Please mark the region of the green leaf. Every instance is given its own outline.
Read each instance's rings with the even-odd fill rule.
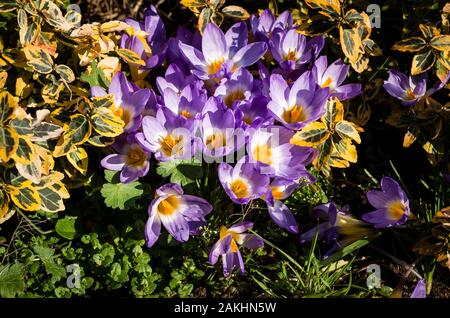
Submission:
[[[370,243],[373,240],[381,234],[382,233],[377,233],[365,239],[358,240],[342,248],[337,252],[333,254],[325,260],[321,261],[320,266],[326,266],[341,259],[359,249]]]
[[[170,182],[179,184],[183,186],[187,185],[202,177],[203,175],[202,165],[200,161],[195,159],[190,159],[188,160],[175,160],[164,162],[159,162],[156,170],[157,174],[163,177],[170,177]]]
[[[71,240],[75,238],[77,234],[76,227],[77,217],[71,216],[67,216],[62,219],[58,220],[55,227],[55,231],[61,236],[67,239]]]
[[[120,172],[115,172],[113,175],[105,169],[105,177],[110,181],[104,184],[101,190],[101,193],[105,200],[105,204],[109,207],[116,209],[125,210],[132,208],[134,205],[136,200],[139,199],[144,192],[144,186],[140,182],[136,181],[129,183],[121,183],[118,177]]]
[[[59,281],[61,278],[66,277],[66,273],[65,268],[54,262],[54,256],[55,250],[51,248],[40,246],[34,246],[33,249],[44,265],[47,273],[52,276],[52,282]]]
[[[0,296],[6,298],[12,298],[19,294],[23,292],[25,288],[25,282],[23,278],[25,269],[24,265],[20,263],[15,263],[11,265],[5,265],[7,266],[0,265]]]
[[[89,74],[86,70],[86,72],[82,73],[80,77],[80,80],[85,82],[89,84],[90,87],[96,86],[100,86],[106,89],[109,85],[109,81],[107,80],[103,70],[99,69],[97,65],[99,63],[95,60],[93,60],[91,64],[91,70]]]

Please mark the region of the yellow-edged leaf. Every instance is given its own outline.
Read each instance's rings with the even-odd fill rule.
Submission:
[[[71,68],[65,65],[57,65],[55,68],[56,73],[58,73],[64,81],[64,82],[69,83],[75,81],[75,75]]]
[[[333,156],[340,158],[341,158],[350,162],[355,163],[357,162],[357,153],[356,148],[349,139],[341,139],[337,142],[334,142],[334,147],[335,153],[333,153]]]
[[[413,75],[417,75],[425,72],[431,68],[434,64],[436,59],[436,57],[435,53],[431,50],[428,51],[420,54],[415,55],[413,59],[411,70],[411,74]]]
[[[51,186],[39,188],[38,191],[41,202],[41,210],[48,212],[53,213],[64,210],[65,208],[63,200],[63,195],[68,191],[63,188],[62,184],[58,183]]]
[[[73,151],[69,152],[66,156],[66,157],[73,167],[77,169],[82,175],[86,175],[88,166],[88,155],[86,151],[82,147],[78,147]]]
[[[317,147],[319,154],[314,161],[313,164],[319,171],[322,171],[327,165],[327,163],[332,154],[334,148],[332,139],[330,138],[329,138],[322,144]]]
[[[104,107],[100,107],[96,109],[95,114],[91,118],[92,126],[95,131],[100,135],[106,137],[115,137],[119,135],[123,132],[123,128],[125,124],[123,120],[119,116],[115,115],[113,111],[109,108]]]
[[[8,91],[3,91],[1,92],[0,93],[0,124],[5,122],[8,120],[13,118],[14,114],[14,112],[18,106],[18,102],[16,98],[11,95]]]
[[[320,144],[330,137],[330,132],[325,124],[321,122],[316,121],[308,124],[302,130],[298,132],[291,138],[290,143],[299,146],[303,146],[312,147]]]
[[[338,18],[340,16],[341,12],[341,8],[340,1],[338,0],[305,0],[306,4],[312,8],[312,9],[316,9],[320,10],[320,13],[326,16],[334,18]]]
[[[7,214],[9,210],[9,198],[3,190],[0,190],[0,220],[4,218]]]
[[[207,25],[207,24],[211,22],[211,18],[213,14],[213,10],[212,9],[207,7],[208,8],[204,8],[201,12],[198,19],[198,29],[202,34],[205,29]]]
[[[427,25],[423,24],[420,24],[419,27],[423,35],[426,39],[430,39],[436,36],[440,35],[440,33],[438,29],[434,26]]]
[[[146,66],[145,61],[142,60],[138,54],[131,50],[122,48],[117,50],[117,54],[127,62],[127,63],[132,64],[143,66]]]
[[[425,48],[426,46],[426,41],[423,39],[419,37],[413,37],[402,40],[396,43],[392,46],[392,50],[395,50],[403,52],[417,52]]]
[[[17,150],[19,143],[19,137],[15,130],[9,127],[1,127],[0,125],[0,162],[6,162],[12,158],[14,154]]]
[[[239,6],[234,5],[230,5],[225,7],[220,11],[226,15],[230,17],[239,19],[244,20],[248,19],[250,18],[250,14],[243,8]]]
[[[348,138],[353,140],[360,145],[361,141],[356,125],[351,122],[350,122],[343,120],[336,124],[335,129],[339,136],[344,139]]]
[[[362,47],[362,41],[358,32],[357,28],[343,28],[342,25],[339,29],[340,37],[340,41],[343,52],[350,61],[351,62],[355,62],[360,58],[360,54],[364,54]]]
[[[75,147],[82,144],[87,141],[91,133],[92,128],[90,123],[87,117],[81,114],[75,114],[70,117],[71,120],[69,125],[66,127],[64,127],[64,133],[59,140],[55,148],[53,153],[55,157],[60,157],[75,149]]]
[[[20,187],[9,185],[7,186],[7,190],[10,197],[16,206],[23,210],[28,211],[35,211],[40,209],[41,205],[41,200],[39,194],[37,190],[31,183],[31,181],[27,180],[22,183]]]
[[[9,74],[5,71],[0,71],[0,89],[1,89],[5,86],[8,75]]]
[[[16,150],[13,154],[12,159],[18,163],[23,164],[29,164],[35,158],[36,154],[35,148],[33,143],[31,141],[29,136],[25,136],[21,135],[18,140],[18,146]]]
[[[440,35],[431,39],[430,44],[434,49],[441,51],[449,51],[450,49],[450,35]]]
[[[326,124],[329,130],[335,129],[334,128],[335,124],[343,120],[344,112],[344,108],[341,102],[336,98],[332,98],[327,101],[326,110],[326,112],[321,119],[322,122]]]

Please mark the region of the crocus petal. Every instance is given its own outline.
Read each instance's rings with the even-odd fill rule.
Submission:
[[[103,88],[99,86],[93,86],[90,90],[90,92],[91,96],[95,97],[99,97],[106,96],[107,94],[107,93],[104,88]]]
[[[216,241],[218,242],[215,242],[209,254],[209,262],[212,266],[213,265],[217,262],[219,257],[221,254],[220,249],[220,245],[221,241]]]
[[[420,279],[414,289],[410,297],[411,298],[426,298],[426,283],[424,279]]]
[[[392,196],[383,191],[374,190],[370,190],[366,195],[369,202],[373,207],[377,208],[377,209],[386,207],[387,203],[392,200]]]
[[[233,269],[234,265],[234,253],[227,253],[222,255],[223,271],[224,277],[228,277],[231,273]]]
[[[168,216],[166,215],[159,215],[162,223],[167,230],[176,240],[180,242],[184,242],[188,241],[189,237],[189,226],[182,214],[177,211]]]
[[[273,106],[282,108],[283,109],[288,106],[287,102],[289,95],[289,88],[287,83],[281,75],[277,74],[273,74],[270,78],[270,96],[272,100],[275,104]]]
[[[256,249],[260,248],[264,246],[264,241],[259,236],[252,234],[239,234],[239,241],[238,243],[247,248],[252,249]]]
[[[238,250],[234,253],[234,263],[239,269],[242,275],[245,273],[245,269],[243,259],[241,254],[239,250]]]
[[[160,149],[160,140],[166,137],[167,131],[155,117],[149,116],[145,116],[142,121],[143,133],[150,149],[153,153]]]
[[[247,32],[248,34],[247,26],[245,22],[237,22],[229,28],[225,34],[226,44],[229,50],[228,55],[229,58],[232,58],[239,49],[247,45]]]
[[[129,183],[135,181],[139,178],[139,172],[137,169],[125,165],[120,174],[120,181],[123,183]]]
[[[157,213],[153,213],[146,222],[145,228],[146,246],[150,248],[155,244],[159,237],[161,228],[161,222]]]
[[[206,27],[203,34],[202,45],[202,50],[205,60],[209,63],[223,59],[225,59],[227,51],[227,45],[225,37],[221,29],[217,27],[214,23],[209,23]]]
[[[287,230],[292,233],[297,234],[299,231],[297,223],[289,208],[285,204],[280,201],[274,201],[274,206],[268,206],[268,211],[270,216],[275,223],[282,228]]]
[[[123,168],[125,164],[126,158],[124,155],[114,154],[112,154],[107,156],[101,161],[101,165],[105,168],[110,170],[119,171]]]
[[[244,221],[233,225],[229,228],[228,229],[229,232],[237,233],[239,234],[248,231],[248,229],[252,228],[253,227],[253,223],[248,221]]]
[[[197,49],[189,45],[179,42],[179,48],[184,57],[191,63],[194,68],[201,70],[203,70],[206,65],[205,63],[205,59],[202,52],[201,52]]]
[[[263,42],[254,42],[242,48],[234,55],[232,59],[236,68],[249,66],[257,62],[266,52],[268,48],[267,44]]]
[[[179,212],[181,212],[184,215],[192,217],[201,217],[206,215],[210,213],[211,212],[213,208],[211,204],[206,200],[202,198],[196,196],[190,195],[183,195],[183,199],[185,207],[186,208]]]
[[[390,227],[396,224],[397,222],[388,218],[386,209],[382,208],[372,212],[366,213],[361,216],[361,219],[366,222],[374,225],[375,228],[385,228]]]

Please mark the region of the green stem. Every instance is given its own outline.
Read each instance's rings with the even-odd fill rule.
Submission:
[[[20,209],[17,209],[17,211],[27,222],[32,228],[42,235],[45,235],[53,232],[53,230],[45,231],[43,231],[32,222]]]
[[[427,273],[426,278],[426,292],[428,296],[431,292],[432,285],[434,272],[436,268],[436,264],[433,264],[433,266],[431,270]]]

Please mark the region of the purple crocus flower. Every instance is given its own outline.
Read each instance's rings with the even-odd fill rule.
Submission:
[[[253,77],[249,71],[244,68],[240,68],[235,72],[231,75],[229,79],[225,78],[221,81],[220,85],[216,89],[214,95],[222,99],[228,108],[233,108],[243,101],[247,101],[251,98],[252,94],[253,84]]]
[[[294,134],[294,132],[282,126],[268,126],[266,127],[259,127],[251,132],[247,148],[251,160],[256,163],[262,174],[266,174],[270,176],[276,176],[294,180],[304,176],[306,170],[305,166],[311,163],[317,154],[317,150],[312,148],[295,146],[289,142]]]
[[[166,55],[170,63],[174,63],[184,70],[189,72],[189,66],[186,62],[179,48],[179,42],[185,43],[185,44],[193,46],[193,47],[201,50],[201,39],[202,39],[201,35],[197,30],[193,33],[184,27],[179,27],[177,31],[176,37],[172,37],[168,39],[167,44],[167,51]]]
[[[293,20],[292,15],[290,11],[284,11],[276,19],[271,9],[266,9],[261,13],[259,17],[253,14],[250,18],[250,23],[252,31],[257,41],[263,41],[268,42],[272,36],[275,29],[287,30],[291,28],[293,24]]]
[[[192,83],[196,80],[194,76],[190,74],[186,74],[177,64],[171,63],[167,68],[164,77],[158,76],[156,79],[156,84],[161,95],[165,93],[164,92],[168,87],[178,94],[180,94],[184,87]]]
[[[369,202],[376,210],[362,215],[362,219],[367,222],[374,225],[375,228],[383,228],[395,226],[403,224],[406,222],[410,214],[409,201],[406,195],[397,182],[389,177],[383,177],[381,181],[381,191],[372,190],[367,193],[367,198]]]
[[[389,78],[385,81],[383,86],[388,93],[392,96],[402,101],[402,104],[406,106],[411,106],[417,104],[420,99],[425,96],[426,90],[426,84],[427,78],[426,73],[420,75],[412,76],[408,77],[404,74],[395,70],[389,70]]]
[[[264,55],[267,50],[267,44],[263,42],[257,42],[248,44],[247,27],[245,23],[240,22],[233,25],[225,34],[214,23],[209,23],[205,29],[202,40],[202,51],[199,50],[192,46],[179,42],[179,47],[181,52],[193,67],[192,73],[201,79],[206,80],[212,78],[221,78],[229,72],[233,72],[241,67],[246,67],[255,63]]]
[[[236,109],[236,113],[241,112],[239,116],[242,120],[243,127],[257,127],[263,125],[269,125],[273,124],[273,119],[270,113],[268,112],[267,105],[269,101],[265,96],[255,96],[250,102],[246,102],[239,105],[238,109]],[[238,117],[238,115],[235,116]]]
[[[175,159],[187,159],[191,158],[193,154],[192,147],[192,141],[191,132],[186,125],[186,119],[180,116],[175,115],[169,109],[159,109],[156,114],[156,117],[149,116],[145,116],[142,121],[142,125],[143,133],[138,133],[136,136],[139,143],[147,150],[155,153],[155,158],[159,161],[169,161]]]
[[[426,283],[424,279],[420,279],[416,285],[410,297],[411,298],[426,298]]]
[[[320,223],[317,228],[315,227],[307,231],[300,236],[300,243],[310,242],[314,240],[316,233],[318,241],[325,241],[331,245],[330,249],[325,253],[324,258],[326,258],[339,249],[344,247],[358,240],[368,236],[373,233],[373,229],[370,228],[367,223],[356,219],[347,213],[347,207],[339,211],[334,203],[330,202],[330,203],[320,205],[314,208],[311,213],[312,216],[326,221],[321,223]]]
[[[329,95],[329,88],[319,88],[315,82],[314,76],[310,71],[306,71],[294,82],[291,89],[281,75],[275,74],[271,75],[270,80],[270,96],[271,100],[268,105],[269,111],[273,114],[274,118],[290,129],[298,130],[302,128],[308,123],[319,119],[325,112],[325,105]]]
[[[278,28],[273,34],[271,40],[270,51],[273,57],[279,64],[283,70],[294,70],[310,62],[311,58],[311,51],[308,46],[306,37],[298,33],[296,29],[291,29],[286,31]]]
[[[268,209],[269,214],[273,221],[279,226],[287,230],[292,233],[297,234],[299,231],[298,225],[293,215],[290,210],[281,200],[288,198],[299,185],[296,181],[291,180],[283,178],[275,178],[270,184],[270,185],[266,193],[261,197],[266,201]]]
[[[187,120],[190,126],[192,126],[197,115],[201,113],[203,109],[207,99],[207,95],[203,90],[199,89],[197,83],[191,83],[183,88],[181,92],[178,94],[170,88],[166,88],[163,94],[164,102],[164,106],[170,110],[176,115],[181,116]]]
[[[212,211],[212,205],[202,198],[195,196],[183,194],[183,189],[177,184],[170,183],[158,188],[154,199],[151,203],[148,210],[149,218],[145,226],[145,234],[147,247],[152,247],[159,238],[161,229],[161,222],[167,230],[177,241],[182,242],[188,241],[190,235],[197,235],[199,227],[207,225],[204,217]]]
[[[419,102],[424,97],[428,97],[443,88],[447,83],[450,78],[450,70],[447,74],[446,78],[442,81],[438,80],[431,88],[427,90],[427,73],[408,77],[404,74],[392,69],[389,72],[389,78],[385,81],[383,86],[390,95],[402,101],[402,105],[409,106],[413,106]]]
[[[256,235],[244,233],[254,226],[252,222],[242,222],[232,226],[228,229],[224,226],[221,227],[219,240],[214,244],[209,255],[209,262],[213,265],[217,263],[219,256],[222,256],[223,270],[224,276],[228,277],[231,273],[234,267],[238,267],[242,275],[245,272],[243,259],[238,247],[240,245],[250,249],[257,249],[263,247],[264,243],[262,239]]]
[[[101,164],[104,168],[115,171],[121,171],[120,176],[120,181],[123,183],[133,182],[139,178],[144,176],[148,173],[150,165],[150,153],[143,149],[137,142],[135,136],[136,135],[132,135],[118,137],[112,147],[119,153],[115,154],[111,154],[105,157],[101,162]]]
[[[341,101],[349,99],[360,94],[361,92],[361,84],[349,84],[341,85],[346,78],[349,71],[350,66],[343,64],[340,59],[334,62],[328,66],[327,57],[325,56],[320,56],[315,62],[312,71],[316,79],[318,85],[323,88],[328,87],[330,91],[331,96],[337,97]]]
[[[248,157],[245,156],[239,160],[234,168],[226,163],[220,163],[218,169],[219,180],[220,180],[222,186],[232,201],[238,204],[246,204],[255,199],[259,198],[266,190],[270,181],[268,176],[262,175],[258,172],[254,164],[248,162]]]
[[[112,93],[115,107],[115,114],[121,117],[125,124],[124,129],[125,132],[131,132],[135,131],[141,126],[142,114],[148,101],[151,96],[151,91],[148,89],[138,89],[133,83],[129,82],[124,74],[120,71],[113,76],[107,93],[101,86],[95,86],[91,88],[90,92],[93,97],[97,97],[104,96]]]
[[[234,113],[231,109],[227,109],[216,97],[210,97],[205,106],[203,119],[198,124],[200,135],[196,143],[199,148],[203,150],[204,155],[211,158],[219,158],[233,153],[244,145],[245,139],[243,134],[239,134],[236,130],[240,125],[236,120]]]
[[[134,29],[132,35],[122,34],[120,45],[121,48],[125,48],[133,51],[139,55],[146,65],[143,67],[136,65],[130,65],[132,72],[143,73],[139,77],[140,80],[147,74],[149,70],[158,66],[163,62],[166,49],[166,42],[165,44],[166,34],[164,24],[159,16],[155,7],[152,5],[144,11],[144,23],[128,18],[124,21]],[[139,78],[135,78],[136,81]]]

